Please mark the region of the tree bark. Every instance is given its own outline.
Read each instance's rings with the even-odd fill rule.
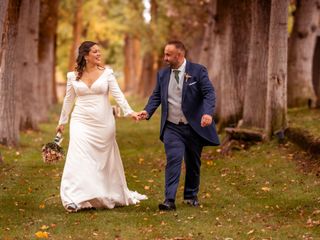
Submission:
[[[17,46],[17,38],[19,14],[21,4],[21,0],[15,1],[8,1],[7,10],[4,17],[0,17],[5,21],[3,22],[2,35],[0,41],[1,51],[0,70],[0,144],[7,145],[17,145],[19,141],[19,122],[17,101],[16,97],[17,91],[17,82],[14,78],[14,73],[16,69],[15,54]]]
[[[139,84],[139,89],[138,93],[143,97],[149,96],[154,88],[155,87],[156,77],[158,69],[158,56],[156,51],[149,51],[144,54],[144,55],[142,63],[142,72]]]
[[[220,75],[220,69],[222,68],[223,54],[224,45],[223,44],[222,38],[224,34],[224,26],[222,23],[223,18],[219,12],[218,14],[218,0],[212,0],[209,12],[209,19],[205,29],[204,35],[204,39],[205,39],[202,43],[201,52],[199,58],[199,63],[202,64],[208,68],[208,73],[209,77],[213,84],[215,89],[216,97],[215,121],[219,123],[219,114],[221,113],[222,103],[222,97],[221,92],[222,80]]]
[[[20,116],[20,129],[38,129],[39,116],[36,114],[40,108],[39,87],[38,64],[38,47],[39,25],[40,0],[22,0],[21,9],[19,19],[19,24],[17,40],[18,46],[16,53],[17,69],[15,73],[15,78],[19,84],[19,90],[20,94],[19,101],[21,105]]]
[[[39,75],[40,87],[39,92],[41,107],[39,113],[40,117],[39,121],[43,121],[47,120],[49,108],[55,103],[56,96],[53,96],[54,93],[53,88],[55,88],[55,39],[57,26],[58,2],[59,1],[42,0],[40,7],[40,15],[39,38],[39,47],[38,51],[39,61]]]
[[[312,84],[312,59],[314,51],[316,38],[316,31],[319,26],[320,6],[320,0],[299,0],[297,3],[297,7],[295,15],[293,30],[292,34],[289,40],[288,72],[288,106],[291,107],[306,106],[310,100],[314,103],[315,101],[315,93]]]
[[[287,29],[288,19],[287,15],[289,2],[288,0],[279,1],[277,0],[272,0],[269,33],[269,42],[268,65],[268,74],[267,109],[267,117],[265,129],[268,137],[270,137],[277,132],[284,131],[287,125],[287,73],[288,45],[287,41],[288,37],[288,33]]]
[[[141,71],[142,63],[140,54],[141,52],[141,43],[139,39],[129,34],[126,34],[125,39],[124,56],[125,54],[125,64],[124,68],[125,78],[124,84],[125,84],[124,88],[126,92],[137,92],[138,88],[139,80],[141,76]]]
[[[208,21],[205,25],[204,35],[203,36],[203,40],[201,44],[201,48],[198,62],[206,66],[209,66],[212,60],[214,60],[215,55],[213,50],[215,45],[216,34],[215,30],[217,22],[216,23],[217,15],[217,1],[219,0],[212,0],[210,5]]]
[[[252,0],[252,24],[250,46],[250,52],[248,68],[248,76],[246,84],[243,117],[243,126],[247,128],[254,127],[252,128],[264,129],[266,125],[267,88],[268,72],[268,61],[269,39],[269,29],[271,5],[271,1]]]
[[[151,20],[147,28],[147,41],[151,44],[143,55],[141,72],[141,76],[139,82],[138,92],[140,96],[145,97],[150,95],[155,86],[157,72],[159,67],[159,55],[157,51],[156,40],[156,36],[155,32],[157,28],[158,14],[158,4],[156,0],[151,0]]]
[[[220,82],[217,95],[219,100],[217,109],[217,113],[219,118],[219,128],[229,125],[235,125],[242,117],[245,87],[247,76],[248,58],[251,14],[250,11],[250,1],[242,1],[235,5],[233,1],[229,0],[226,1],[218,0],[218,20],[219,30],[221,31],[218,42],[221,52],[221,64],[217,78]],[[211,65],[210,67],[216,67]]]
[[[4,1],[0,1],[0,42],[3,35],[3,32],[6,26],[5,26],[7,14],[8,8],[9,0],[2,0]],[[1,61],[2,57],[1,57],[3,48],[1,46],[0,51],[0,64],[1,66]]]
[[[81,0],[76,0],[76,4],[74,13],[73,26],[73,40],[71,46],[69,57],[69,61],[68,68],[70,71],[73,71],[75,67],[76,60],[77,54],[77,49],[80,45],[83,25],[82,16],[83,18],[82,7],[83,1]]]
[[[313,62],[313,85],[315,92],[317,100],[316,101],[316,107],[319,108],[320,108],[320,31],[318,31],[319,33],[317,38],[316,45],[314,53]]]
[[[264,132],[252,130],[253,129],[235,128],[225,128],[225,131],[228,136],[229,134],[229,137],[230,139],[246,141],[264,141],[266,138],[266,136]]]

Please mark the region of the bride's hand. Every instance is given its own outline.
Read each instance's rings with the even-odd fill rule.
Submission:
[[[139,116],[137,112],[132,112],[130,115],[135,121],[139,121],[140,120]]]
[[[56,128],[56,133],[60,132],[63,133],[64,129],[64,125],[58,125]]]

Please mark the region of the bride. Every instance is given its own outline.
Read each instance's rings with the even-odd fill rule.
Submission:
[[[102,67],[100,50],[97,43],[89,41],[85,41],[79,46],[78,53],[76,71],[67,73],[67,87],[59,122],[56,131],[64,132],[64,125],[68,123],[69,116],[74,104],[75,105],[71,115],[70,126],[70,141],[62,178],[60,191],[62,203],[65,208],[68,212],[76,212],[81,209],[88,208],[112,208],[137,203],[141,200],[147,199],[147,197],[136,192],[130,191],[127,186],[123,166],[115,136],[115,120],[113,115],[113,111],[108,98],[108,93],[110,92],[122,109],[125,116],[129,115],[136,120],[139,119],[137,113],[132,110],[120,89],[114,76],[112,69]]]

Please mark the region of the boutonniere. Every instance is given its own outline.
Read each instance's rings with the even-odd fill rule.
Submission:
[[[185,73],[184,76],[185,82],[186,82],[191,78],[193,77],[187,73]]]

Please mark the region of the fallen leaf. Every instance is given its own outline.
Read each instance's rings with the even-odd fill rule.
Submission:
[[[262,187],[261,190],[263,190],[264,192],[268,192],[272,189],[269,187]]]
[[[247,235],[249,235],[253,233],[254,233],[255,230],[254,229],[250,230],[248,233],[247,231]]]
[[[39,231],[35,233],[35,236],[38,238],[48,238],[49,236],[48,232],[44,231]]]
[[[46,225],[42,225],[40,229],[42,230],[46,230],[49,229],[49,226]]]
[[[213,165],[213,161],[207,161],[206,163],[208,166],[212,166]]]

